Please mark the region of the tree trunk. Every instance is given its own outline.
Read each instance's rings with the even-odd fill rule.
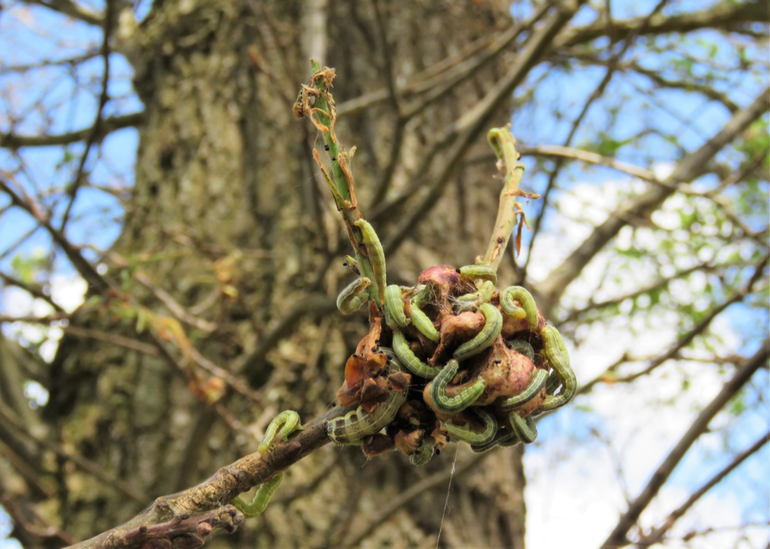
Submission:
[[[135,184],[108,276],[139,272],[206,323],[183,326],[192,345],[217,366],[245,379],[263,400],[258,404],[229,389],[215,407],[202,402],[218,389],[173,336],[162,343],[176,362],[110,344],[65,337],[51,369],[52,387],[46,418],[57,428],[63,448],[73,448],[134,491],[136,498],[62,461],[56,502],[65,529],[82,539],[124,521],[156,497],[198,483],[221,466],[256,448],[257,435],[281,409],[294,409],[308,419],[330,406],[342,381],[344,362],[366,330],[363,314],[343,319],[333,306],[336,293],[349,279],[342,258],[350,252],[330,196],[312,161],[311,149],[323,146],[309,122],[294,120],[291,107],[300,83],[308,79],[310,55],[337,69],[336,104],[399,82],[511,22],[507,9],[490,2],[329,2],[325,0],[246,2],[203,0],[187,2],[159,1],[130,39],[136,87],[145,106]],[[234,536],[217,539],[216,546],[322,547],[344,545],[369,528],[381,510],[422,479],[451,469],[456,450],[454,444],[422,470],[413,468],[402,455],[393,453],[367,461],[357,448],[325,448],[293,468],[264,516],[245,522]],[[454,478],[447,496],[447,478],[409,501],[375,527],[367,539],[374,545],[433,546],[444,516],[442,546],[524,547],[524,479],[520,449],[499,449],[482,458],[484,466]],[[507,59],[503,56],[403,125],[392,101],[383,101],[340,118],[336,134],[349,147],[358,146],[353,168],[363,215],[376,210],[373,201],[406,190],[438,134],[483,95]],[[388,262],[390,282],[413,284],[421,270],[437,263],[469,264],[483,251],[493,222],[500,182],[492,179],[492,164],[463,168],[431,214]],[[119,314],[114,303],[82,315],[81,325],[134,336],[135,313]],[[128,275],[125,287],[162,320],[170,312],[147,286]],[[386,218],[374,224],[384,238],[398,219]],[[486,142],[474,143],[469,154],[487,152]],[[457,467],[472,456],[461,447]],[[495,123],[506,124],[508,113],[500,111]]]

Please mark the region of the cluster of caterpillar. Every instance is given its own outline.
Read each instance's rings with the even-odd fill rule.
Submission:
[[[337,395],[342,405],[360,405],[343,418],[328,423],[327,433],[334,442],[361,444],[366,454],[371,456],[395,448],[409,456],[413,464],[422,465],[445,446],[448,439],[463,441],[479,452],[496,447],[532,442],[538,437],[533,417],[541,413],[563,406],[574,396],[577,384],[563,340],[555,327],[546,324],[531,295],[524,287],[514,286],[498,291],[496,271],[484,265],[474,265],[458,268],[443,265],[424,270],[414,287],[386,286],[383,291],[384,273],[377,273],[384,312],[370,305],[375,320],[354,356],[361,364],[379,363],[379,368],[362,367],[352,376],[346,367],[346,380]],[[365,282],[354,282],[342,293],[340,310],[349,313],[365,302],[361,297],[368,286]],[[409,378],[396,389],[382,377],[396,373]]]

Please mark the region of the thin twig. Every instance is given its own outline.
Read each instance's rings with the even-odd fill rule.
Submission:
[[[438,146],[457,136],[451,149],[444,159],[437,175],[426,181],[421,177],[419,182],[426,190],[422,199],[416,207],[406,215],[384,244],[388,254],[394,253],[425,217],[437,204],[450,178],[460,163],[472,141],[476,139],[498,108],[508,99],[515,88],[520,84],[550,46],[554,38],[570,20],[582,2],[576,2],[555,11],[538,30],[534,32],[526,43],[525,47],[508,73],[489,90],[487,94],[446,130],[443,138],[439,139]],[[384,208],[378,212],[378,217],[386,215],[388,208]]]
[[[24,437],[52,451],[61,457],[72,462],[78,467],[108,485],[116,489],[131,499],[143,505],[147,503],[148,499],[145,495],[140,493],[119,479],[105,473],[102,466],[81,456],[65,450],[61,447],[29,431],[14,417],[6,413],[2,406],[0,408],[0,416],[2,416],[3,421],[12,426]]]
[[[110,72],[110,42],[113,24],[116,18],[114,13],[116,0],[106,0],[105,13],[103,19],[103,38],[101,50],[104,67],[101,86],[101,90],[96,115],[82,154],[73,180],[67,192],[69,200],[60,223],[59,230],[64,231],[79,189],[83,182],[85,165],[92,147],[100,131],[100,127],[103,121],[103,110],[109,98],[108,87]]]
[[[690,345],[696,337],[704,332],[715,318],[730,306],[741,301],[752,292],[754,286],[762,277],[763,271],[769,260],[770,256],[765,256],[756,269],[745,287],[737,291],[729,298],[710,311],[708,315],[682,337],[677,340],[664,354],[654,359],[651,363],[641,370],[627,375],[621,376],[616,375],[615,371],[624,362],[617,362],[609,367],[603,372],[587,383],[579,388],[578,393],[582,395],[591,392],[597,384],[609,382],[614,383],[629,383],[649,374],[667,361],[677,357],[681,350]]]
[[[525,214],[516,208],[518,199],[523,193],[519,190],[524,171],[524,165],[519,162],[519,154],[516,149],[516,141],[508,128],[492,129],[488,134],[488,140],[498,160],[498,168],[504,178],[504,183],[500,194],[497,217],[491,234],[487,251],[482,263],[497,270],[503,257],[518,216]]]
[[[624,546],[630,543],[627,537],[628,532],[637,522],[641,514],[648,506],[697,438],[707,430],[709,424],[713,418],[735,395],[751,378],[756,371],[766,365],[770,354],[770,341],[766,340],[754,356],[747,360],[738,369],[734,376],[725,384],[717,395],[701,412],[674,448],[660,465],[640,494],[629,507],[602,545],[602,549],[613,549]]]
[[[665,5],[670,0],[660,0],[653,9],[644,19],[641,24],[625,37],[623,47],[610,58],[607,69],[601,81],[585,102],[581,111],[573,122],[569,133],[564,142],[564,147],[571,145],[573,139],[590,108],[604,93],[618,67],[619,62],[634,42],[634,38],[648,26],[653,18]],[[561,161],[557,161],[556,165],[549,175],[549,178],[543,193],[541,209],[534,222],[534,226],[529,243],[529,251],[522,269],[521,276],[522,280],[526,280],[529,264],[533,256],[531,252],[534,247],[546,213],[553,188],[563,165]]]
[[[734,457],[731,462],[718,472],[702,486],[697,490],[678,508],[670,513],[667,518],[662,521],[661,525],[656,528],[649,534],[644,536],[635,544],[641,547],[648,547],[657,543],[663,543],[666,533],[673,527],[677,520],[683,516],[703,495],[720,482],[747,459],[755,453],[770,441],[770,432],[767,432],[761,437],[751,446]]]
[[[0,272],[0,277],[6,285],[15,286],[24,290],[35,298],[41,299],[45,301],[58,312],[64,312],[63,308],[53,300],[51,296],[46,294],[39,285],[35,284],[26,283],[20,280],[10,276],[4,273]]]
[[[229,503],[234,497],[271,478],[329,442],[326,432],[326,423],[351,411],[346,408],[336,407],[307,423],[285,443],[279,442],[266,454],[254,453],[246,456],[229,465],[223,467],[210,478],[196,486],[172,495],[159,497],[146,509],[125,523],[74,546],[73,549],[114,547],[133,548],[145,547],[150,541],[174,545],[175,541],[198,539],[205,541],[207,537],[226,531],[232,533],[243,520],[243,515]]]
[[[93,125],[87,128],[66,133],[35,136],[29,135],[19,135],[8,133],[0,133],[0,146],[13,150],[26,147],[44,147],[70,144],[88,139],[93,131]],[[134,127],[144,122],[145,112],[140,112],[115,116],[104,119],[94,139],[98,142],[111,132],[126,128]]]
[[[601,249],[633,218],[646,218],[659,208],[674,191],[674,186],[694,180],[706,171],[708,163],[718,152],[739,135],[752,123],[770,108],[770,88],[762,91],[749,106],[734,115],[717,134],[699,148],[682,159],[675,169],[664,181],[667,185],[654,185],[637,197],[622,204],[603,222],[596,227],[588,238],[575,249],[558,267],[553,270],[540,286],[541,298],[538,302],[541,311],[547,316],[561,297],[565,290],[569,286]]]

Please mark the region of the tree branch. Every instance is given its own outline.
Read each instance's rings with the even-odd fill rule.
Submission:
[[[67,239],[62,232],[51,225],[50,220],[39,206],[28,197],[22,196],[12,189],[4,180],[0,178],[0,189],[9,195],[13,204],[21,208],[30,214],[50,235],[54,241],[63,251],[75,268],[89,285],[91,290],[101,293],[109,289],[115,289],[114,284],[100,275],[91,263],[85,259],[78,248]]]
[[[649,26],[650,22],[664,7],[668,0],[659,0],[650,13],[642,19],[639,25],[624,38],[623,46],[611,56],[608,62],[606,71],[601,81],[584,103],[581,111],[571,124],[571,128],[563,143],[565,147],[571,145],[573,139],[594,102],[598,100],[605,92],[618,67],[619,62],[634,42],[639,33]],[[529,245],[529,252],[520,274],[522,280],[526,280],[529,266],[533,255],[531,251],[534,247],[545,217],[551,194],[561,170],[563,163],[559,159],[551,172],[542,197],[542,206],[535,220]],[[614,42],[618,40],[611,17],[609,4],[606,10],[607,22],[612,32],[611,37]]]
[[[725,125],[722,130],[697,150],[683,159],[672,173],[664,180],[662,185],[654,185],[638,197],[620,205],[605,221],[595,228],[592,234],[565,259],[563,263],[551,272],[547,279],[540,285],[542,296],[538,303],[546,317],[559,300],[567,286],[577,278],[584,268],[615,235],[632,219],[647,218],[673,194],[678,184],[692,181],[707,171],[707,163],[725,146],[737,137],[755,120],[770,108],[770,88],[763,90],[751,105],[734,115]]]
[[[640,494],[623,515],[611,533],[602,545],[602,549],[618,548],[629,544],[627,537],[628,532],[636,523],[640,515],[647,507],[687,452],[700,435],[706,431],[711,420],[736,394],[751,378],[756,371],[767,364],[770,353],[770,340],[766,340],[757,352],[740,367],[732,378],[725,384],[717,395],[701,412],[684,435],[658,468]]]
[[[336,310],[336,300],[322,294],[314,294],[305,297],[298,301],[291,310],[274,325],[269,332],[262,337],[255,350],[234,366],[233,371],[237,374],[245,371],[250,378],[256,370],[257,366],[263,362],[268,352],[282,339],[292,332],[297,326],[298,320],[304,316],[312,314],[324,314]]]
[[[379,526],[404,506],[422,494],[444,483],[452,476],[459,478],[476,467],[483,460],[491,454],[487,452],[474,456],[455,469],[451,468],[435,473],[429,476],[402,492],[387,505],[372,519],[356,533],[344,541],[341,547],[347,549],[357,546]]]
[[[765,256],[756,268],[751,278],[743,289],[737,291],[728,299],[710,311],[708,315],[682,337],[677,340],[664,354],[655,359],[643,370],[620,377],[616,376],[615,371],[624,361],[619,361],[609,366],[606,370],[578,389],[578,394],[588,394],[599,382],[628,383],[649,374],[667,361],[677,356],[681,350],[690,345],[696,337],[705,331],[716,317],[733,304],[741,301],[752,291],[755,284],[762,278],[763,270],[770,260],[770,256]]]
[[[11,133],[4,134],[0,132],[0,147],[5,147],[11,149],[16,149],[24,147],[39,147],[63,145],[86,140],[91,136],[94,126],[62,134],[55,134],[35,136],[18,135]],[[135,113],[105,118],[93,138],[95,142],[100,142],[105,136],[114,131],[139,125],[144,119],[144,112]]]
[[[104,19],[104,15],[89,8],[78,4],[70,0],[25,0],[30,4],[42,6],[77,20],[94,25],[101,26]]]
[[[663,543],[665,535],[682,516],[706,493],[739,466],[744,461],[760,449],[770,441],[770,431],[757,440],[753,445],[734,457],[731,462],[716,474],[697,490],[678,508],[670,513],[660,526],[656,528],[649,534],[644,537],[636,544],[641,547],[648,547],[657,543]]]
[[[639,34],[644,35],[655,35],[669,33],[684,33],[707,28],[713,28],[723,30],[730,30],[739,24],[756,22],[765,23],[769,20],[766,4],[757,0],[742,3],[723,1],[706,10],[672,16],[658,15],[651,20]],[[605,35],[606,31],[605,23],[599,20],[590,25],[577,29],[555,42],[555,49],[583,44]],[[613,29],[617,40],[621,40],[644,24],[645,17],[639,17],[634,19],[615,21]]]
[[[70,461],[80,468],[96,478],[119,491],[129,498],[143,504],[147,503],[147,497],[136,491],[133,487],[128,485],[121,480],[105,473],[102,467],[96,463],[81,456],[67,451],[48,440],[30,432],[23,424],[5,410],[4,406],[0,406],[0,417],[6,425],[10,425],[24,437],[52,451],[62,458]]]
[[[152,546],[173,547],[177,543],[194,540],[198,548],[216,535],[235,531],[244,518],[242,513],[228,503],[236,496],[267,480],[328,443],[325,425],[330,420],[341,416],[351,410],[337,406],[305,424],[302,430],[290,437],[287,443],[277,443],[270,452],[263,454],[256,452],[222,468],[207,480],[196,486],[172,495],[159,497],[147,509],[123,524],[73,546],[73,549],[116,548],[138,548]]]
[[[421,178],[420,182],[427,190],[419,204],[409,213],[383,245],[389,255],[394,253],[416,226],[436,205],[452,175],[455,171],[473,140],[477,138],[491,117],[510,96],[514,89],[519,85],[549,47],[553,39],[569,21],[583,1],[561,5],[529,39],[524,49],[509,72],[489,90],[485,96],[449,127],[440,142],[449,142],[452,136],[458,136],[444,161],[438,174],[426,182]],[[385,216],[388,208],[379,211],[375,217]]]
[[[62,217],[59,229],[64,231],[79,189],[82,185],[85,167],[89,154],[100,132],[100,127],[103,123],[103,114],[104,108],[109,98],[108,87],[110,72],[110,41],[115,14],[114,15],[116,0],[106,0],[105,13],[103,20],[103,33],[102,44],[100,52],[103,59],[103,73],[99,98],[95,117],[76,171],[67,193],[69,200]]]

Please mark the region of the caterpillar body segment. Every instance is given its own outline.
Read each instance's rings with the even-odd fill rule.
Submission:
[[[535,354],[534,350],[532,346],[529,342],[522,340],[512,339],[514,340],[506,340],[506,342],[512,350],[514,350],[527,357],[529,360],[534,362],[535,358]]]
[[[459,311],[472,310],[478,308],[479,305],[490,301],[495,290],[495,284],[488,280],[484,280],[480,285],[478,291],[460,296],[455,299],[455,309]]]
[[[419,284],[415,289],[414,294],[412,298],[412,303],[417,305],[418,309],[430,302],[433,297],[433,289],[430,285],[424,284]]]
[[[412,324],[427,338],[432,341],[438,342],[440,338],[440,334],[426,314],[420,309],[416,299],[416,298],[411,301],[411,306],[410,311]]]
[[[363,219],[359,219],[353,224],[360,229],[362,233],[363,241],[366,247],[372,267],[374,279],[373,285],[380,304],[385,302],[386,274],[386,267],[384,251],[378,236],[370,223]]]
[[[458,439],[473,445],[484,445],[493,441],[497,433],[498,427],[497,422],[493,415],[480,408],[476,408],[475,411],[484,422],[484,427],[482,431],[475,431],[467,427],[456,426],[449,422],[444,422],[444,427],[450,435]]]
[[[232,504],[246,516],[251,517],[257,516],[264,512],[270,500],[282,483],[284,476],[284,472],[279,472],[271,478],[260,485],[251,503],[244,502],[239,496],[232,500]]]
[[[461,276],[473,280],[481,279],[492,282],[493,287],[497,285],[497,277],[496,270],[491,267],[484,265],[469,265],[467,266],[460,267],[459,272]]]
[[[396,355],[392,348],[386,347],[378,347],[379,352],[386,355],[388,362],[394,367],[396,371],[404,371],[404,367]]]
[[[552,373],[548,378],[546,384],[546,395],[554,395],[560,387],[563,387],[562,381],[560,377],[556,373]]]
[[[500,435],[498,430],[498,436],[490,442],[485,444],[471,445],[471,449],[477,453],[482,453],[492,449],[498,445],[504,447],[514,446],[520,443],[521,441],[517,434],[513,431],[509,430]]]
[[[545,346],[544,353],[553,369],[553,374],[560,379],[562,386],[561,392],[557,396],[547,395],[545,401],[539,410],[548,411],[560,407],[568,403],[575,395],[577,391],[577,381],[573,370],[571,369],[567,350],[563,340],[557,329],[549,325],[544,327],[541,334],[543,338]]]
[[[411,349],[403,333],[396,331],[393,335],[393,350],[400,361],[409,371],[421,377],[432,379],[438,375],[442,368],[438,367],[432,367],[420,360]]]
[[[530,417],[522,418],[514,412],[512,412],[509,417],[512,429],[516,433],[520,440],[526,444],[530,444],[536,440],[538,434],[534,420]]]
[[[385,302],[386,322],[391,329],[395,331],[398,328],[403,328],[407,326],[409,322],[405,315],[404,304],[402,299],[401,288],[397,285],[388,285],[385,290]]]
[[[428,463],[434,454],[435,448],[435,442],[429,438],[424,440],[422,445],[416,452],[409,456],[409,460],[412,465],[419,466],[423,466]]]
[[[548,377],[548,373],[544,370],[540,369],[535,369],[526,388],[519,394],[501,401],[499,404],[499,408],[504,411],[510,411],[527,403],[540,393]]]
[[[369,298],[367,290],[371,284],[371,279],[364,277],[360,277],[353,281],[342,290],[338,295],[336,303],[338,308],[343,315],[350,315],[357,311]]]
[[[365,437],[376,433],[391,422],[395,417],[400,407],[406,400],[408,392],[391,390],[387,400],[376,408],[373,413],[366,412],[360,405],[356,410],[349,412],[343,417],[329,421],[326,426],[326,434],[333,442],[344,444],[358,441]]]
[[[273,444],[277,434],[281,440],[285,442],[289,434],[302,429],[300,422],[300,416],[296,411],[290,410],[286,410],[277,415],[267,427],[263,440],[258,447],[258,452],[262,454],[266,452]]]
[[[493,344],[495,340],[501,332],[503,327],[503,317],[499,310],[493,305],[489,303],[484,303],[478,309],[485,317],[486,320],[484,328],[471,340],[463,344],[455,350],[453,357],[458,361],[462,361],[483,351]]]
[[[539,324],[538,311],[534,300],[531,294],[524,288],[520,286],[514,286],[504,289],[500,296],[500,304],[503,311],[506,315],[515,317],[520,319],[526,317],[532,330],[536,330]],[[521,305],[521,308],[515,304],[513,300],[518,300]]]
[[[259,453],[263,454],[271,448],[277,435],[282,441],[286,441],[289,434],[302,429],[299,413],[292,410],[285,410],[277,415],[271,422],[266,430],[265,436],[257,449]],[[246,516],[251,517],[261,514],[266,508],[271,498],[281,485],[284,477],[284,472],[280,472],[261,484],[250,503],[245,502],[239,497],[235,497],[231,503]]]
[[[446,395],[446,389],[449,383],[457,373],[459,366],[458,361],[453,359],[447,364],[435,378],[430,389],[430,397],[435,407],[442,412],[449,413],[456,413],[461,411],[473,404],[481,395],[484,391],[486,384],[484,379],[480,378],[472,385],[466,388],[458,394],[452,397]]]

